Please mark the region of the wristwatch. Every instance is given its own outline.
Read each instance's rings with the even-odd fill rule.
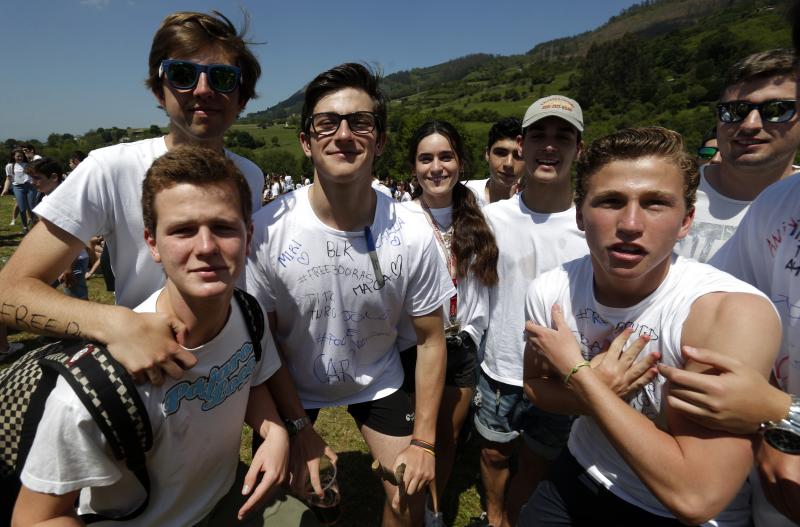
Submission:
[[[296,419],[283,419],[287,430],[290,437],[293,437],[300,431],[308,425],[312,423],[310,419],[307,415],[305,415]]]
[[[760,430],[763,435],[765,441],[774,448],[786,454],[800,455],[800,395],[791,395],[791,402],[789,410],[786,417],[779,421],[768,421],[761,424]]]

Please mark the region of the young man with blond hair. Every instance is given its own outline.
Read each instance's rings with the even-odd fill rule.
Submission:
[[[525,392],[534,404],[550,411],[579,416],[572,427],[567,447],[519,516],[521,526],[587,525],[658,526],[700,525],[737,526],[750,524],[749,486],[744,485],[753,460],[750,437],[714,431],[697,424],[665,404],[671,388],[655,371],[652,360],[686,371],[701,371],[706,367],[686,355],[686,350],[713,345],[750,366],[765,379],[780,342],[780,322],[768,299],[755,288],[703,263],[673,255],[673,246],[691,227],[698,176],[694,160],[685,152],[681,135],[659,127],[624,129],[593,142],[577,163],[576,189],[577,223],[586,236],[590,254],[562,265],[538,277],[529,287],[526,302],[528,345],[525,354]],[[639,366],[648,383],[620,390],[614,372],[636,371]],[[591,363],[613,341],[601,364]]]

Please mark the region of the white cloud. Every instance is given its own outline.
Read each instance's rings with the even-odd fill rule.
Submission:
[[[102,10],[106,8],[110,5],[110,0],[80,0],[80,4],[88,7],[92,7],[99,10]]]

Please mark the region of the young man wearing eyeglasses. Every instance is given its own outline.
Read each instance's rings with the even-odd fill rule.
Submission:
[[[256,214],[253,248],[247,270],[248,290],[258,298],[269,313],[269,322],[291,378],[283,378],[287,386],[296,385],[302,403],[292,409],[290,431],[295,433],[292,445],[292,479],[302,487],[307,468],[313,471],[322,453],[336,459],[311,426],[321,408],[347,405],[374,458],[393,472],[404,465],[403,490],[384,482],[386,499],[382,515],[383,526],[422,525],[425,490],[435,476],[436,419],[444,383],[445,346],[441,304],[454,294],[451,279],[439,255],[432,230],[423,216],[396,204],[391,198],[372,188],[374,162],[386,143],[386,102],[376,75],[361,64],[343,64],[318,75],[306,88],[302,117],[301,146],[314,165],[314,182],[274,201]],[[397,347],[398,325],[408,314],[415,329],[418,347],[416,409],[402,389],[403,371]],[[281,406],[281,390],[272,385],[271,390]],[[376,519],[364,519],[365,524],[377,524]]]
[[[799,118],[796,113],[797,81],[794,66],[795,55],[791,50],[777,49],[750,55],[732,67],[727,76],[727,81],[717,106],[717,138],[721,162],[717,165],[710,164],[701,167],[701,180],[697,195],[695,220],[689,235],[676,245],[676,253],[704,262],[708,261],[736,229],[752,200],[769,185],[797,171],[793,163],[800,140]]]

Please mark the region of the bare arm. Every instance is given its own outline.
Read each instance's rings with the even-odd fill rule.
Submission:
[[[74,505],[80,491],[76,491],[61,495],[44,494],[29,489],[23,485],[17,498],[12,519],[12,527],[81,527],[85,525],[76,515]]]
[[[284,427],[279,416],[272,397],[265,384],[261,384],[252,388],[249,396],[246,417],[246,421],[253,429],[254,434],[257,434],[264,440],[254,455],[249,469],[244,479],[243,495],[252,494],[238,512],[238,519],[242,519],[267,496],[272,489],[284,481],[288,464],[289,448],[289,440],[288,433]],[[262,474],[262,479],[258,483],[258,475]]]
[[[685,347],[682,352],[685,358],[704,365],[712,371],[700,372],[687,371],[659,364],[659,371],[671,383],[670,392],[667,401],[670,406],[690,419],[708,428],[741,434],[756,433],[762,422],[782,420],[788,413],[791,400],[789,395],[770,383],[759,371],[722,351]]]
[[[752,462],[750,439],[711,431],[693,423],[667,408],[667,416],[670,433],[659,430],[651,421],[621,400],[595,373],[592,368],[582,368],[570,379],[569,388],[587,409],[612,444],[651,492],[682,521],[693,524],[702,523],[717,514],[729,503],[746,477]],[[713,345],[719,349],[730,350],[731,355],[747,362],[766,376],[779,342],[779,327],[774,312],[764,299],[752,295],[736,294],[710,294],[696,300],[683,329],[683,344],[699,346]],[[546,341],[539,344],[540,351],[559,375],[564,375],[582,359],[577,343],[567,346],[548,346]],[[554,305],[553,317],[559,331],[544,328],[540,332],[547,339],[568,329],[559,309]],[[686,369],[698,368],[697,364],[689,362]]]
[[[159,367],[174,378],[181,378],[184,369],[196,364],[196,358],[177,344],[176,333],[180,339],[184,327],[177,319],[154,313],[138,314],[127,308],[79,300],[62,294],[49,286],[63,269],[68,268],[84,247],[81,241],[43,218],[23,240],[17,250],[0,273],[0,318],[3,324],[27,331],[59,337],[78,337],[91,339],[106,344],[113,356],[134,374],[147,370],[152,382],[159,384],[164,381]]]
[[[783,514],[796,523],[800,523],[800,456],[783,453],[771,447],[763,439],[758,438],[759,445],[757,449],[757,465],[759,472],[762,489],[769,502]]]
[[[291,440],[289,468],[291,487],[296,495],[303,496],[306,491],[305,483],[310,473],[313,487],[316,492],[321,494],[322,490],[319,484],[319,458],[324,455],[336,463],[337,457],[335,453],[318,434],[312,425],[308,425],[298,432]],[[281,358],[281,367],[267,380],[266,384],[281,416],[286,419],[296,419],[306,415],[292,379],[287,367],[283,351],[277,341],[276,347]],[[275,312],[268,312],[267,317],[272,334],[276,335],[277,321]]]
[[[415,373],[416,392],[415,397],[416,404],[413,437],[435,445],[436,439],[436,424],[444,383],[446,352],[443,327],[442,309],[437,308],[433,313],[411,318],[417,337],[417,361]],[[401,463],[406,463],[404,480],[405,492],[410,495],[421,490],[435,478],[435,459],[431,454],[416,446],[409,446],[399,453],[392,468],[394,472]]]
[[[537,352],[539,339],[549,337],[556,340],[541,345],[569,347],[576,342],[571,332],[542,333],[534,323],[529,321],[526,325],[532,332],[526,344],[523,371],[523,386],[527,397],[537,407],[547,411],[569,415],[588,415],[589,409],[563,384],[563,378],[550,378],[554,375],[543,356]],[[625,398],[639,391],[657,375],[655,364],[659,357],[658,353],[650,353],[640,360],[635,360],[649,340],[645,337],[641,337],[628,347],[624,348],[632,330],[626,329],[617,336],[604,351],[594,356],[590,362],[592,370],[620,397]]]
[[[571,388],[591,411],[591,415],[620,454],[654,495],[683,522],[694,524],[702,523],[717,515],[733,498],[749,472],[753,459],[749,438],[711,431],[692,422],[668,407],[667,416],[670,433],[659,430],[651,421],[616,397],[589,368],[583,368],[571,380]],[[777,317],[764,299],[747,294],[708,294],[695,302],[683,330],[683,344],[728,350],[731,355],[747,363],[766,376],[779,344],[780,332]],[[691,361],[686,364],[687,370],[703,367]]]

